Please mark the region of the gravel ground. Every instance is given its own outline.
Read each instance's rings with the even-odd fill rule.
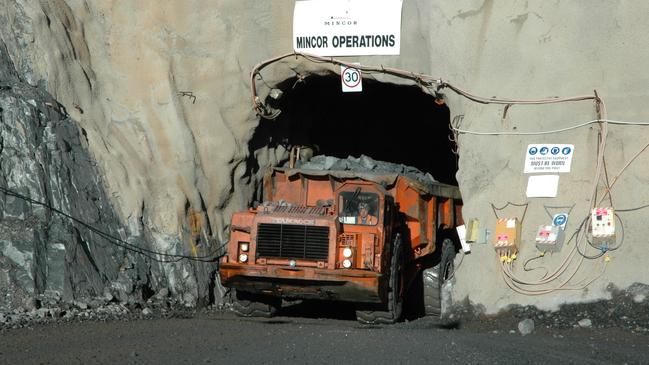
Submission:
[[[343,304],[316,302],[294,303],[283,308],[279,316],[271,319],[240,319],[222,308],[193,309],[174,302],[163,291],[144,304],[117,303],[112,298],[95,298],[86,302],[63,303],[57,298],[41,298],[37,305],[46,306],[28,311],[23,309],[0,314],[0,364],[138,363],[329,363],[333,362],[376,363],[412,363],[439,362],[479,364],[526,363],[624,364],[649,363],[649,285],[635,284],[626,290],[611,289],[612,299],[592,303],[565,305],[555,312],[541,311],[533,307],[514,306],[496,315],[486,316],[476,307],[460,304],[453,310],[457,323],[444,327],[430,318],[411,319],[391,326],[366,326],[356,323],[353,307]]]
[[[557,311],[543,311],[531,306],[513,306],[495,315],[489,316],[483,315],[478,308],[462,303],[455,308],[455,314],[460,320],[461,325],[474,330],[500,330],[507,326],[512,326],[516,327],[519,322],[526,319],[533,319],[536,329],[546,329],[550,330],[578,328],[609,329],[617,329],[625,332],[649,335],[649,285],[636,283],[624,290],[610,287],[611,298],[587,303],[571,304],[562,305]]]
[[[539,333],[523,336],[514,331],[484,332],[466,328],[445,330],[426,318],[390,326],[362,326],[351,320],[325,318],[321,319],[286,316],[269,319],[240,319],[227,312],[200,312],[186,318],[179,318],[60,323],[44,326],[31,326],[3,331],[0,346],[0,362],[6,364],[80,364],[103,363],[145,364],[152,363],[223,363],[234,364],[267,363],[330,363],[350,362],[363,364],[388,363],[438,363],[497,364],[501,363],[530,364],[564,363],[585,364],[637,363],[647,362],[645,355],[649,350],[648,337],[614,329],[556,329],[552,334]]]

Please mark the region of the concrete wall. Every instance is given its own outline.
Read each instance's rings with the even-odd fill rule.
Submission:
[[[31,84],[43,83],[88,133],[89,148],[101,167],[109,195],[131,233],[144,229],[151,231],[158,250],[173,250],[178,243],[188,205],[199,211],[204,203],[215,236],[221,239],[231,213],[248,205],[256,178],[247,167],[248,143],[258,122],[251,108],[249,72],[258,61],[291,51],[292,0],[263,1],[251,0],[154,2],[150,1],[58,1],[41,2],[2,0],[0,34],[17,68]],[[595,88],[605,101],[610,119],[637,121],[647,114],[646,63],[649,52],[643,41],[649,27],[643,17],[649,6],[640,2],[606,1],[520,1],[506,2],[467,0],[448,2],[408,0],[403,4],[401,56],[345,58],[371,65],[382,64],[440,77],[476,94],[521,99],[592,94]],[[537,225],[548,221],[543,205],[574,205],[567,232],[575,231],[579,221],[587,215],[596,161],[597,125],[562,133],[532,137],[459,135],[460,169],[458,177],[465,201],[464,216],[478,218],[492,230],[496,221],[490,205],[529,202],[523,229],[524,242],[514,270],[520,274],[523,259],[536,255],[531,241]],[[531,303],[550,308],[561,302],[605,297],[608,283],[624,287],[635,281],[646,281],[643,219],[648,211],[621,214],[626,229],[624,247],[612,254],[604,275],[584,290],[562,291],[540,297],[514,294],[503,282],[496,256],[490,245],[474,246],[472,253],[464,258],[457,276],[456,297],[467,297],[493,311],[510,303]],[[596,118],[592,101],[545,106],[512,106],[503,119],[503,106],[478,104],[447,91],[447,100],[453,115],[464,115],[463,128],[482,131],[523,131],[557,129]],[[521,172],[527,143],[575,143],[575,156],[571,173],[561,175],[558,198],[527,200],[525,194],[527,176]],[[605,162],[611,179],[644,144],[645,127],[610,126]],[[619,177],[613,191],[614,207],[629,208],[645,202],[641,183],[649,178],[643,154]],[[269,86],[296,75],[286,64],[273,65],[263,72]],[[285,151],[262,149],[254,153],[261,166],[286,158]],[[575,283],[597,274],[603,262],[584,261],[574,279]],[[322,72],[322,66],[306,62],[289,62],[299,73]],[[569,250],[538,261],[552,270]],[[180,96],[179,91],[191,91],[197,100]],[[384,82],[403,82],[392,77],[377,77]]]
[[[452,8],[434,9],[424,24],[441,24],[428,44],[431,50],[446,49],[432,62],[441,68],[430,72],[438,73],[476,94],[517,99],[531,99],[591,94],[595,88],[606,104],[609,118],[628,121],[645,121],[647,91],[641,85],[648,74],[643,70],[648,53],[641,45],[643,23],[637,15],[647,9],[637,9],[624,2],[527,2],[502,3],[487,1],[455,3]],[[538,136],[488,136],[460,135],[460,169],[458,177],[465,201],[464,216],[479,218],[493,232],[495,219],[490,203],[500,207],[509,202],[529,204],[523,224],[521,251],[513,271],[522,279],[534,281],[543,275],[543,269],[525,273],[522,269],[524,260],[538,254],[533,244],[536,226],[550,223],[544,206],[574,206],[566,229],[569,237],[588,214],[595,173],[599,126],[592,125],[567,132]],[[575,275],[563,288],[581,287],[605,270],[603,276],[582,290],[558,290],[547,295],[531,296],[516,294],[504,284],[492,245],[474,245],[472,254],[466,257],[458,273],[457,294],[483,304],[491,311],[511,303],[531,304],[552,308],[564,302],[586,300],[606,296],[606,287],[611,283],[624,288],[635,281],[646,282],[647,278],[643,263],[647,256],[642,246],[645,229],[642,222],[648,210],[619,213],[625,227],[624,247],[610,254],[611,261],[605,264],[602,259],[581,261],[576,254],[564,274],[546,285],[526,287],[533,290],[559,288],[574,271]],[[478,131],[533,131],[559,129],[597,118],[592,101],[544,106],[512,106],[503,120],[504,106],[486,106],[459,99],[449,94],[449,101],[453,114],[465,114],[462,128]],[[531,143],[570,143],[576,145],[571,173],[561,174],[557,198],[525,198],[527,176],[522,173],[526,146]],[[622,168],[646,143],[647,126],[609,126],[605,157],[608,176],[611,182]],[[620,210],[647,204],[642,183],[647,177],[646,155],[641,155],[619,178],[613,188],[613,205]],[[574,241],[559,253],[535,261],[530,267],[541,266],[554,273],[574,246]],[[510,207],[499,213],[501,217],[522,216],[522,208]],[[602,196],[603,187],[600,180],[598,197]],[[559,213],[558,209],[547,209],[552,213]],[[611,205],[607,199],[602,204]]]

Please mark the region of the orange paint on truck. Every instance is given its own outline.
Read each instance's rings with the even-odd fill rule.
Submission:
[[[287,299],[319,299],[381,304],[387,303],[393,248],[397,239],[403,247],[398,268],[402,282],[401,296],[419,270],[430,266],[430,257],[435,252],[439,226],[454,227],[461,224],[461,198],[457,187],[439,183],[425,184],[399,174],[358,173],[351,171],[325,171],[275,168],[269,171],[264,180],[264,204],[232,215],[227,253],[220,263],[220,276],[223,285],[246,293]],[[358,206],[365,207],[374,219],[360,222]],[[242,263],[243,253],[248,260]]]

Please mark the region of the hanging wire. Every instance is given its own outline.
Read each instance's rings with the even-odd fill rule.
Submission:
[[[545,205],[544,203],[544,209],[548,216],[549,216],[552,220],[553,216],[549,211],[548,209],[560,209],[569,208],[568,212],[566,214],[569,216],[576,205],[576,203],[574,203],[574,204],[566,206],[553,206]]]
[[[114,245],[144,256],[154,261],[164,263],[171,263],[180,261],[184,259],[193,261],[204,262],[214,262],[224,255],[213,254],[201,256],[193,256],[172,254],[161,252],[139,247],[99,229],[54,207],[47,203],[39,201],[2,186],[0,186],[0,191],[7,195],[15,197],[30,203],[42,206],[59,215],[63,216],[105,239],[110,243]],[[213,252],[219,252],[228,243],[226,242],[217,247]],[[155,256],[163,257],[166,259],[161,259]]]
[[[529,203],[529,202],[519,204],[511,202],[508,201],[505,205],[501,207],[497,207],[492,203],[490,203],[493,212],[496,218],[496,219],[500,219],[498,215],[497,211],[501,211],[505,209],[510,205],[520,207],[525,207],[521,218],[519,224],[520,222],[521,225],[524,220]]]

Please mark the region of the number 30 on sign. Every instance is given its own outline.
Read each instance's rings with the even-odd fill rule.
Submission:
[[[341,65],[341,74],[342,92],[362,92],[362,79],[360,70],[349,66]]]

